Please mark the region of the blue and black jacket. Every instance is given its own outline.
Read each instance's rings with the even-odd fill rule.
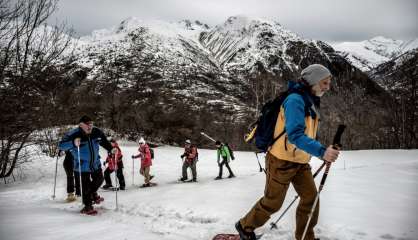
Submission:
[[[110,153],[112,149],[111,143],[107,139],[103,132],[99,128],[93,127],[91,134],[87,134],[79,127],[72,130],[65,134],[65,135],[59,143],[59,149],[65,151],[70,151],[74,159],[74,171],[79,172],[79,165],[78,152],[77,148],[74,144],[74,139],[79,138],[81,139],[80,148],[81,172],[93,172],[101,169],[101,164],[99,152],[99,145],[106,149]]]
[[[284,101],[278,116],[274,134],[274,138],[280,136],[272,147],[270,151],[271,154],[280,159],[300,163],[308,163],[312,155],[317,157],[322,158],[326,149],[321,143],[316,140],[320,117],[319,112],[319,97],[313,96],[308,89],[299,83],[289,82],[289,91],[291,92]]]

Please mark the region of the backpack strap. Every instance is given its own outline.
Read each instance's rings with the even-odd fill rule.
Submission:
[[[303,90],[296,90],[288,93],[288,94],[286,97],[293,93],[299,94],[303,99],[305,104],[305,116],[307,116],[311,115],[311,113],[310,109],[312,105],[312,103],[308,98]],[[282,132],[276,137],[275,137],[269,145],[269,147],[268,151],[269,151],[276,141],[286,133],[286,129],[284,128]],[[317,114],[313,113],[315,114],[315,115],[311,117],[315,118]]]
[[[269,145],[269,147],[267,151],[267,153],[270,149],[279,138],[284,135],[286,131],[285,128],[284,128],[282,132],[276,137],[275,137]]]

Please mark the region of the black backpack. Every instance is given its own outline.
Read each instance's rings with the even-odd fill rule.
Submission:
[[[232,148],[230,147],[228,143],[225,143],[225,145],[228,149],[230,153],[230,156],[232,160],[236,160],[235,159]]]
[[[150,154],[151,155],[151,159],[154,159],[154,150],[151,148],[149,148]]]
[[[274,139],[274,132],[278,116],[281,106],[286,98],[288,96],[292,93],[297,93],[301,95],[306,103],[306,98],[301,90],[298,91],[294,90],[292,91],[286,91],[279,94],[276,98],[265,103],[261,109],[260,115],[257,121],[250,126],[251,128],[250,133],[246,135],[245,141],[248,142],[255,138],[255,144],[258,149],[262,152],[267,152],[272,145],[285,133],[285,130],[281,133]],[[310,104],[305,104],[305,114],[309,113]]]

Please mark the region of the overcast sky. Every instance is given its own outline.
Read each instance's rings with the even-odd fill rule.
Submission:
[[[65,21],[74,28],[79,35],[87,35],[94,29],[108,28],[119,24],[122,20],[132,16],[145,20],[152,19],[175,21],[185,19],[198,20],[212,26],[223,23],[229,16],[238,15],[245,15],[262,18],[277,20],[286,28],[306,38],[317,39],[332,42],[365,40],[379,35],[396,39],[406,40],[418,38],[418,0],[60,0],[57,12],[50,18],[50,23],[57,21]]]

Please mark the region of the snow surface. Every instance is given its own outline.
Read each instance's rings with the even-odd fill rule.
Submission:
[[[51,199],[54,181],[55,159],[44,157],[38,158],[23,166],[24,178],[16,182],[0,185],[0,239],[5,240],[38,239],[57,239],[61,240],[74,239],[139,239],[143,240],[168,239],[176,240],[191,239],[211,239],[217,232],[234,232],[234,223],[247,212],[262,195],[265,181],[264,174],[259,172],[254,152],[235,152],[236,160],[230,165],[238,178],[214,181],[217,171],[215,150],[199,149],[198,176],[198,183],[176,183],[181,171],[181,160],[182,148],[166,146],[155,148],[155,158],[151,171],[158,183],[157,187],[141,189],[137,187],[143,181],[138,172],[138,161],[135,162],[135,186],[132,186],[132,162],[129,156],[136,152],[137,147],[134,143],[122,142],[121,146],[124,156],[124,172],[128,189],[118,193],[119,208],[115,211],[115,192],[99,191],[105,200],[98,208],[99,216],[80,216],[81,202],[65,203],[65,174],[62,167],[62,157],[59,161],[56,200]],[[316,228],[317,235],[321,240],[382,239],[410,240],[418,238],[418,187],[418,150],[371,150],[369,151],[343,151],[337,163],[333,164],[321,197],[321,209],[319,223]],[[295,205],[279,223],[279,230],[269,231],[269,223],[256,231],[259,233],[266,232],[263,239],[288,240],[292,239],[295,222]],[[290,188],[282,211],[295,195],[294,190]],[[313,158],[312,163],[314,170],[320,165],[320,161]],[[270,220],[277,220],[280,211]]]

